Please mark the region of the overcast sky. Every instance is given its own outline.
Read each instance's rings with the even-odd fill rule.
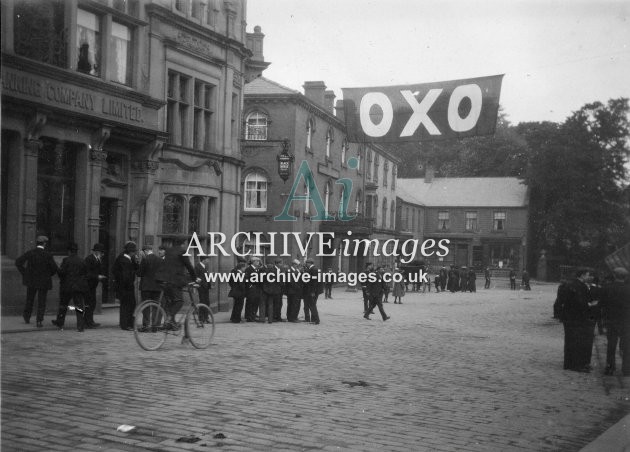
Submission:
[[[501,106],[511,122],[551,120],[559,122],[588,102],[630,96],[630,0],[557,0],[313,0],[248,0],[247,31],[260,24],[264,35],[264,59],[272,63],[263,76],[302,92],[305,80],[321,80],[341,98],[341,88],[395,85],[439,81],[499,74],[505,74],[501,95]]]

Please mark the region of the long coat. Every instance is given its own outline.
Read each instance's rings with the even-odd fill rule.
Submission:
[[[140,267],[133,256],[131,260],[123,254],[119,254],[115,260],[112,268],[112,272],[114,279],[114,285],[117,293],[122,291],[133,290],[136,273]]]
[[[44,249],[38,247],[28,251],[24,254],[16,259],[15,264],[22,275],[24,285],[31,288],[48,290],[52,289],[52,276],[57,273],[58,268],[51,254]]]
[[[58,271],[60,279],[60,291],[63,293],[76,293],[74,292],[86,293],[88,290],[87,267],[84,260],[75,254],[74,254],[64,258]]]
[[[103,260],[98,260],[93,253],[86,257],[84,261],[86,265],[88,285],[90,289],[94,289],[98,286],[99,280],[98,275],[106,275],[106,269]]]
[[[156,282],[155,275],[163,263],[163,259],[154,254],[148,254],[141,262],[139,267],[138,276],[142,278],[140,286],[140,291],[153,291],[158,292],[162,290],[161,286]]]
[[[165,255],[163,263],[156,273],[155,278],[157,281],[161,281],[172,284],[178,287],[182,287],[192,281],[195,281],[196,277],[195,270],[188,257],[184,256],[185,252],[181,247],[175,246],[167,249]]]

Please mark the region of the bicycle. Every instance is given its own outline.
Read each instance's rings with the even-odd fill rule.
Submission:
[[[214,335],[215,327],[214,317],[211,310],[207,305],[195,302],[194,291],[200,285],[191,282],[183,290],[188,296],[188,307],[185,311],[183,305],[175,317],[174,322],[170,322],[165,308],[166,302],[163,290],[158,301],[152,300],[147,300],[141,303],[135,311],[134,330],[134,335],[137,342],[144,350],[151,351],[158,350],[164,343],[168,335],[180,336],[182,329],[182,323],[184,335],[181,343],[188,341],[197,349],[204,349],[208,347]]]

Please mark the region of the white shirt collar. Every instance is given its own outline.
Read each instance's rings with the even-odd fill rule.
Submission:
[[[124,256],[131,261],[132,260],[131,256],[125,253],[124,252]]]

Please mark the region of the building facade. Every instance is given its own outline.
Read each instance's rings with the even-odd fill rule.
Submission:
[[[429,257],[417,256],[418,260],[423,260],[433,268],[445,265],[454,265],[472,267],[479,271],[488,266],[494,269],[514,269],[520,272],[526,267],[527,246],[528,204],[528,187],[516,178],[433,178],[431,170],[425,179],[399,179],[398,195],[401,206],[400,217],[405,229],[421,240],[432,239],[436,241],[447,238],[450,242],[448,255],[442,258],[435,255]]]
[[[283,232],[296,233],[305,240],[309,232],[323,232],[335,234],[332,243],[321,248],[316,235],[303,252],[294,241],[289,241],[286,259],[313,257],[321,268],[329,268],[341,272],[355,272],[363,267],[365,248],[370,244],[360,243],[344,254],[342,239],[361,240],[372,238],[376,232],[394,232],[391,220],[391,201],[395,202],[395,167],[398,161],[382,149],[368,143],[350,143],[346,138],[342,104],[338,101],[335,109],[334,92],[327,90],[323,82],[304,82],[304,94],[264,78],[259,78],[247,84],[245,90],[243,150],[244,167],[242,187],[244,195],[241,207],[241,229],[246,232],[278,233]],[[317,214],[317,202],[298,200],[292,201],[288,212],[295,221],[277,220],[289,199],[296,177],[299,185],[298,196],[320,196],[322,209],[335,218],[322,221],[313,219]],[[278,169],[278,157],[283,151],[283,142],[292,156],[291,175],[286,181],[281,178]],[[306,164],[312,177],[311,185],[301,176]],[[366,181],[380,178],[381,182],[366,188]],[[339,212],[355,218],[348,221],[342,219]],[[316,256],[323,250],[326,255],[336,251],[336,256]],[[383,201],[387,203],[387,210],[380,208]],[[352,185],[344,185],[343,181],[349,181]]]
[[[2,2],[2,304],[4,313],[21,308],[24,293],[12,260],[33,246],[37,234],[50,237],[50,248],[58,260],[65,254],[68,242],[78,242],[80,253],[87,254],[95,242],[105,243],[109,266],[128,239],[155,247],[168,243],[167,237],[214,230],[236,231],[238,226],[241,166],[239,140],[243,88],[253,54],[245,45],[250,36],[245,32],[246,1],[128,0],[58,0],[49,1],[17,0]],[[216,258],[211,265],[214,270],[227,270],[233,266],[233,258]],[[105,303],[113,298],[106,286],[101,298]],[[224,298],[217,291],[214,300]]]

